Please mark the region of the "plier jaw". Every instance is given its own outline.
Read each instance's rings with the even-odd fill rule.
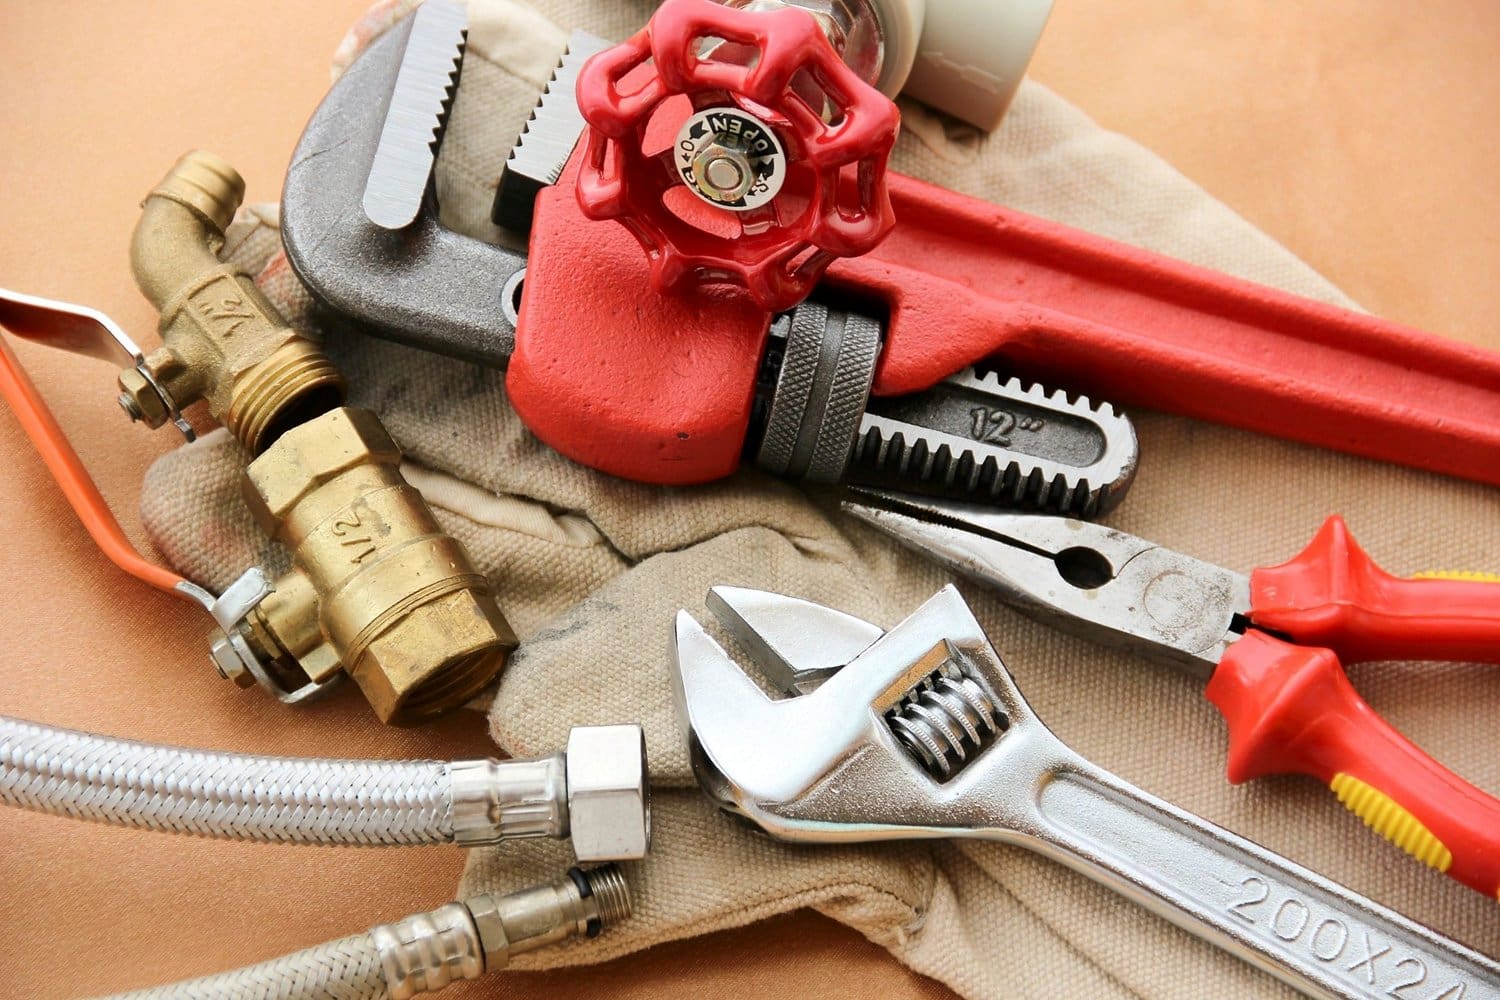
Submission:
[[[897,493],[855,490],[843,510],[955,572],[995,590],[1004,600],[1051,626],[1181,667],[1206,681],[1226,649],[1243,631],[1250,608],[1249,579],[1104,525],[1053,516],[1006,512],[950,500],[918,498]]]

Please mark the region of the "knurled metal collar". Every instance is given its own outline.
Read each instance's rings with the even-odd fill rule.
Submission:
[[[881,346],[881,331],[878,321],[855,313],[832,309],[807,301],[793,311],[763,437],[756,459],[758,466],[777,475],[823,483],[839,482],[847,466],[869,397]]]
[[[506,839],[536,837],[563,837],[569,833],[569,816],[564,755],[558,754],[534,760],[471,760],[454,762],[449,767],[452,809],[453,841],[463,847],[493,844]]]
[[[421,993],[434,992],[458,980],[477,978],[485,972],[485,953],[478,929],[469,908],[460,902],[453,902],[428,912],[411,915],[395,923],[376,926],[368,932],[377,949],[390,1000],[407,1000]]]

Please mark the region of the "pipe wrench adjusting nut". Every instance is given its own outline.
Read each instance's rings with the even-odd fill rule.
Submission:
[[[483,575],[476,571],[459,543],[441,530],[421,495],[400,475],[400,451],[373,412],[342,407],[290,430],[246,470],[246,500],[264,532],[292,549],[295,565],[251,615],[246,626],[247,640],[267,662],[294,663],[316,683],[342,668],[352,676],[383,723],[414,724],[466,703],[494,678],[517,642]]]

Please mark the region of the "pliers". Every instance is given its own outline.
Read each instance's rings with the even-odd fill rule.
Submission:
[[[989,511],[960,503],[864,491],[844,509],[941,564],[988,587],[1024,612],[1060,628],[1176,665],[1206,680],[1206,695],[1228,722],[1228,777],[1232,784],[1271,774],[1302,773],[1319,779],[1370,828],[1418,860],[1491,897],[1500,896],[1500,802],[1446,769],[1391,727],[1353,690],[1342,663],[1398,659],[1500,662],[1500,577],[1475,573],[1405,580],[1383,572],[1355,542],[1341,517],[1329,517],[1307,548],[1284,564],[1254,570],[1248,577],[1102,525],[1058,517]]]

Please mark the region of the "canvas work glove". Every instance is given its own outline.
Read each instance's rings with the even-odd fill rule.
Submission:
[[[808,906],[854,927],[908,965],[969,997],[1273,996],[1287,989],[1078,875],[1022,849],[962,841],[827,847],[779,845],[718,814],[694,785],[674,713],[669,678],[671,621],[680,607],[705,620],[703,597],[712,584],[736,584],[807,598],[890,627],[948,580],[944,573],[838,513],[836,491],[816,492],[748,470],[709,486],[668,489],[615,479],[560,458],[530,435],[506,402],[503,373],[349,333],[328,332],[325,345],[350,382],[352,404],[375,409],[407,454],[407,474],[496,587],[498,600],[522,640],[489,704],[491,731],[505,753],[525,757],[562,746],[570,725],[638,721],[646,727],[654,791],[654,851],[631,870],[637,915],[603,937],[523,956],[518,968],[589,962]],[[1465,941],[1493,941],[1494,902],[1422,869],[1370,834],[1313,781],[1276,779],[1236,788],[1224,782],[1225,728],[1193,679],[1025,620],[976,587],[963,590],[1037,713],[1073,748],[1134,783]],[[1137,485],[1109,523],[1238,571],[1281,562],[1299,551],[1329,513],[1340,512],[1387,569],[1500,568],[1500,494],[1493,489],[1157,414],[1134,413],[1143,452]],[[906,101],[893,169],[972,195],[1326,301],[1350,304],[1306,266],[1142,148],[1103,130],[1041,85],[1024,84],[1001,130],[987,137]],[[654,4],[547,0],[535,8],[506,0],[471,0],[467,62],[437,171],[444,223],[477,238],[498,239],[487,215],[503,162],[574,27],[619,40],[646,20]],[[284,569],[287,556],[257,531],[239,497],[245,454],[220,431],[162,458],[148,474],[143,515],[155,545],[185,575],[219,589],[251,563]],[[1492,667],[1405,665],[1359,667],[1356,685],[1391,722],[1476,784],[1500,790],[1496,737],[1500,692]],[[308,299],[279,252],[274,208],[246,212],[226,247],[294,323],[306,327]],[[517,889],[568,863],[567,844],[529,842],[473,851],[460,894]],[[410,6],[388,3],[372,9],[339,51],[340,66]],[[578,336],[607,335],[609,316]]]

